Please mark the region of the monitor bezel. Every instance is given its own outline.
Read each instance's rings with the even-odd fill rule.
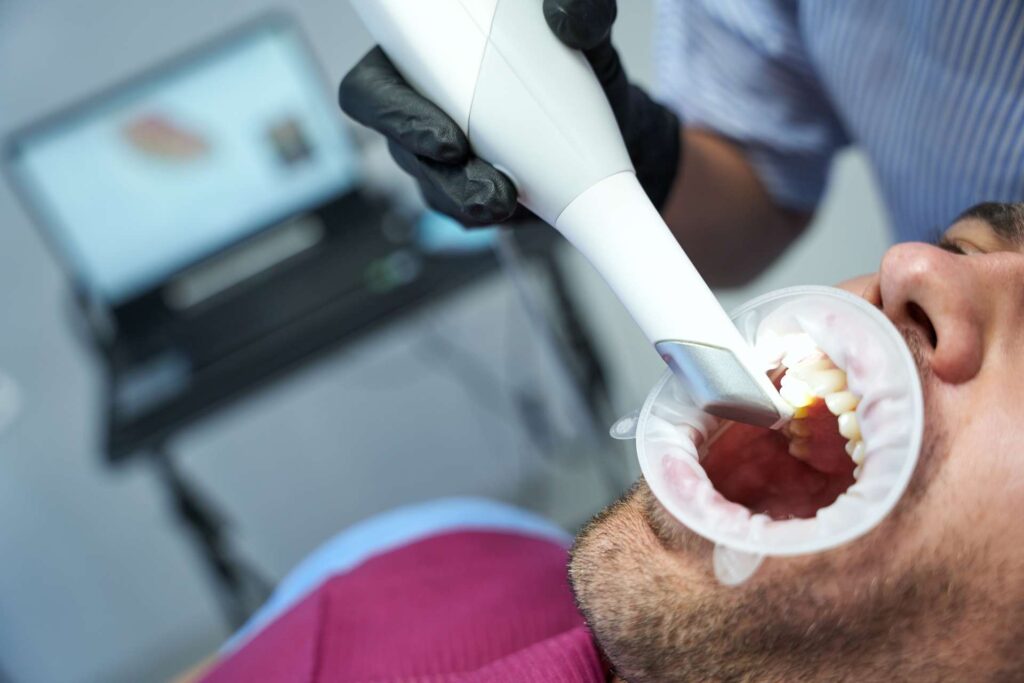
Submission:
[[[64,229],[54,223],[41,194],[32,187],[34,181],[19,168],[20,150],[28,140],[66,126],[74,120],[88,117],[97,109],[107,106],[110,100],[151,84],[154,80],[167,79],[228,53],[266,33],[291,32],[298,40],[313,70],[325,85],[325,102],[329,104],[330,79],[308,36],[293,15],[279,8],[261,14],[111,84],[85,97],[63,106],[7,134],[0,145],[0,169],[32,222],[37,226],[44,242],[68,277],[77,297],[90,307],[113,311],[152,299],[170,282],[199,264],[218,257],[274,227],[293,216],[311,212],[347,194],[358,194],[362,191],[358,184],[348,190],[266,218],[243,234],[189,262],[181,264],[152,283],[121,298],[108,298],[91,284],[91,280],[60,233]],[[358,150],[358,140],[353,136],[349,141]],[[339,129],[344,125],[339,111]]]

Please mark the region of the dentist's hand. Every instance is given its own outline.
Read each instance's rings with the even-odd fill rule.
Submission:
[[[429,206],[470,226],[492,225],[526,213],[518,210],[517,191],[508,177],[474,154],[466,137],[453,120],[431,102],[417,93],[401,76],[380,48],[375,46],[343,79],[338,97],[343,110],[355,120],[385,135],[395,162],[416,179]],[[618,54],[611,42],[611,30],[617,14],[616,0],[542,0],[546,20],[557,37],[569,47],[582,50],[590,62],[609,99],[639,179],[652,201],[660,208],[665,203],[679,167],[681,124],[675,115],[628,81]]]

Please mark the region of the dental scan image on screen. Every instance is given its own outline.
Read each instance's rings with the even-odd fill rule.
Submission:
[[[357,181],[357,156],[342,128],[325,84],[302,40],[293,29],[274,25],[172,71],[100,100],[100,104],[29,135],[18,144],[15,166],[42,218],[88,288],[112,304],[132,298],[174,272],[260,228],[348,189]]]

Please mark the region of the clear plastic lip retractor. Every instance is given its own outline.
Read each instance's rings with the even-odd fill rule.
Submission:
[[[847,387],[861,398],[856,412],[867,453],[856,482],[830,505],[819,510],[813,519],[776,520],[725,499],[714,488],[700,464],[701,446],[721,421],[699,410],[672,373],[666,373],[654,387],[640,411],[617,422],[610,431],[615,438],[635,438],[639,463],[649,487],[664,507],[685,526],[716,544],[714,559],[716,575],[723,584],[737,585],[751,577],[766,556],[795,556],[829,550],[867,533],[884,519],[901,498],[915,469],[922,439],[924,416],[923,396],[917,366],[902,336],[882,313],[863,299],[832,287],[804,286],[774,291],[754,299],[737,309],[731,316],[767,372],[779,367],[784,356],[822,350],[847,374]]]

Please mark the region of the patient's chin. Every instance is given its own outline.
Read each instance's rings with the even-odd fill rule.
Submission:
[[[770,561],[747,585],[728,588],[717,583],[711,570],[710,544],[682,527],[661,508],[642,480],[630,493],[599,516],[578,536],[569,571],[579,606],[602,650],[628,683],[730,680],[869,680],[883,670],[890,680],[985,680],[955,676],[969,672],[905,653],[921,653],[963,637],[956,632],[972,603],[965,582],[946,553],[923,553],[911,560],[892,551],[893,537],[859,541],[821,555]],[[956,674],[953,678],[936,678],[942,670]]]
[[[580,533],[573,548],[570,564],[570,581],[579,606],[603,650],[621,667],[631,658],[630,651],[641,646],[634,638],[642,633],[652,634],[650,627],[652,620],[666,624],[665,613],[686,612],[696,608],[699,596],[706,600],[709,593],[721,589],[714,578],[711,565],[712,545],[681,525],[662,508],[642,478],[625,495],[593,519]]]
[[[922,460],[938,465],[916,476],[924,485],[871,533],[836,550],[802,557],[770,559],[743,587],[722,587],[712,575],[712,545],[682,526],[660,504],[643,480],[586,528],[577,541],[571,564],[571,580],[581,609],[602,650],[628,683],[727,680],[1024,680],[1024,660],[1018,645],[1024,637],[1024,618],[1016,607],[1024,603],[1024,553],[991,546],[983,524],[972,534],[964,534],[962,524],[934,524],[934,500],[945,500],[946,478],[956,471],[939,466],[944,458],[935,452],[940,432],[927,434]],[[1021,674],[1018,678],[992,678],[998,667]]]

